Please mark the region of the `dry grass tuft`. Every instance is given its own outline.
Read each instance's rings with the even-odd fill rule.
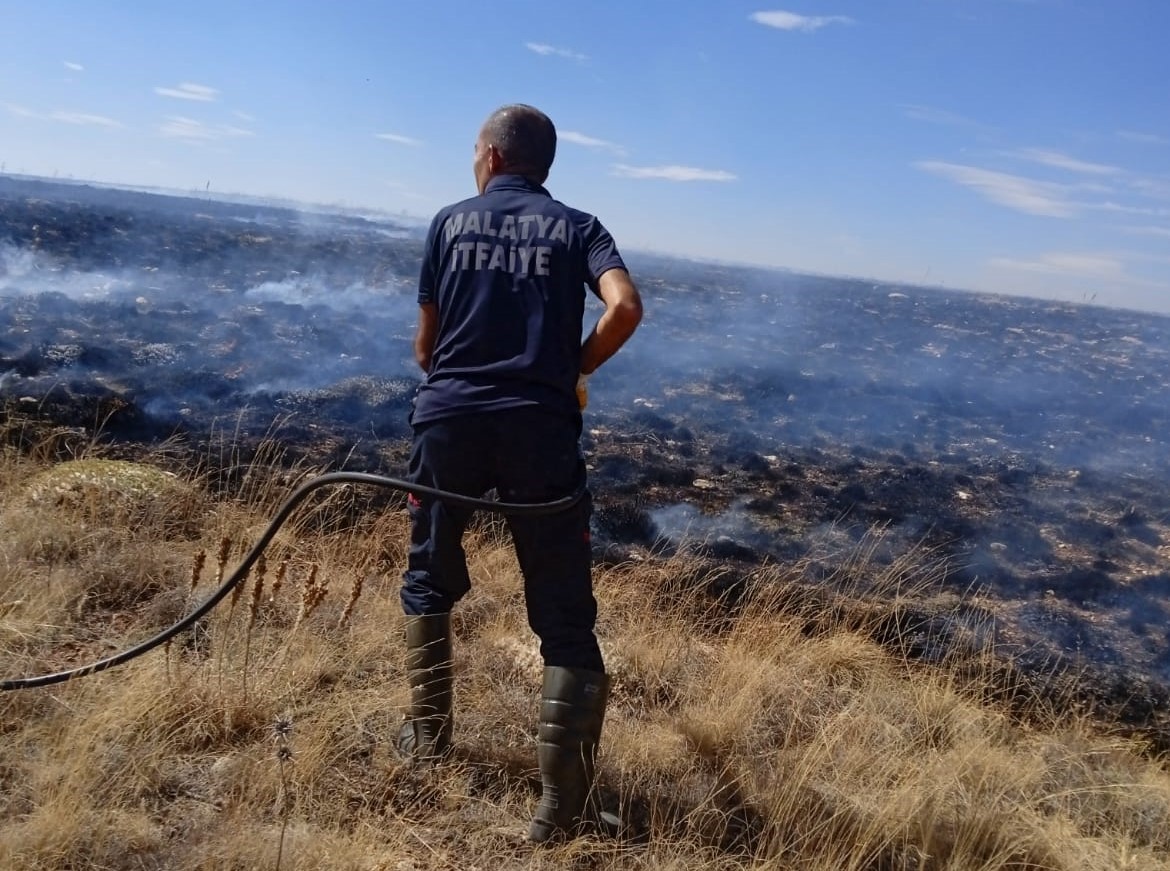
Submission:
[[[17,498],[16,510],[25,511],[45,508],[66,509],[73,519],[95,526],[118,527],[148,525],[169,539],[187,537],[201,529],[207,505],[206,498],[200,489],[170,473],[143,463],[87,458],[52,465],[33,475]]]
[[[741,579],[730,597],[728,567],[684,555],[607,568],[597,573],[601,638],[614,685],[597,780],[602,803],[624,815],[630,837],[533,849],[520,838],[536,800],[535,732],[541,662],[524,613],[518,570],[503,524],[488,519],[466,541],[475,588],[456,612],[456,756],[434,770],[404,766],[391,749],[405,699],[397,592],[408,530],[402,512],[370,510],[367,495],[342,486],[303,507],[232,597],[183,638],[122,668],[54,687],[0,694],[0,867],[30,869],[553,869],[928,871],[995,868],[1102,871],[1170,869],[1170,773],[1140,745],[1108,734],[1075,714],[1037,705],[1026,720],[991,698],[982,630],[936,588],[944,567],[922,550],[876,573],[865,548],[882,546],[880,529],[864,548],[837,556],[840,575],[812,588],[803,566],[770,566]],[[267,524],[267,518],[310,470],[252,465],[235,473],[242,486],[229,498],[212,496],[210,477],[182,479],[143,466],[52,464],[43,456],[7,449],[0,457],[0,652],[6,676],[37,673],[91,660],[158,632],[210,592]]]

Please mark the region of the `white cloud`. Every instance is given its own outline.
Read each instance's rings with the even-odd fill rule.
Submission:
[[[84,66],[79,63],[68,61],[64,61],[63,63],[66,68],[72,71],[79,72],[84,71]]]
[[[1049,252],[1032,259],[1001,257],[991,258],[988,262],[988,267],[1013,272],[1057,276],[1062,282],[1083,281],[1097,282],[1100,288],[1115,288],[1119,286],[1165,290],[1165,285],[1142,276],[1127,271],[1126,258],[1152,259],[1140,254],[1123,255],[1107,252]]]
[[[736,180],[738,176],[723,170],[709,170],[700,168],[677,165],[670,165],[647,167],[638,167],[615,163],[612,174],[618,177],[640,179],[658,179],[683,182],[692,181],[710,181],[727,182]]]
[[[21,105],[8,103],[4,103],[3,105],[6,110],[12,114],[20,117],[35,118],[39,117],[35,112]]]
[[[782,30],[791,31],[795,30],[811,32],[832,24],[854,24],[854,19],[841,15],[819,16],[806,16],[786,11],[773,10],[756,12],[749,16],[752,21],[770,27]]]
[[[1123,171],[1119,168],[1114,166],[1083,161],[1053,150],[1034,148],[1028,148],[1010,152],[1013,156],[1048,166],[1085,174],[1100,175],[1120,175]]]
[[[981,128],[985,125],[956,113],[934,107],[912,104],[904,104],[900,106],[905,115],[913,119],[941,125],[969,128]]]
[[[556,56],[577,61],[584,61],[588,59],[588,56],[572,50],[553,46],[548,44],[531,42],[526,42],[525,47],[538,54],[544,56]]]
[[[1149,217],[1170,217],[1170,209],[1162,208],[1126,205],[1110,201],[1087,204],[1085,207],[1098,211],[1122,214],[1139,215]]]
[[[917,168],[970,188],[996,204],[1018,211],[1035,215],[1066,218],[1074,216],[1079,208],[1065,197],[1067,189],[1063,186],[971,166],[935,161],[922,161],[915,164]]]
[[[559,141],[565,141],[588,148],[609,151],[620,156],[626,153],[625,149],[619,145],[605,140],[589,136],[578,131],[558,131],[557,136]]]
[[[384,186],[393,190],[397,196],[415,200],[431,202],[434,198],[420,193],[408,187],[405,183],[393,180],[383,180]]]
[[[412,146],[419,146],[423,144],[422,141],[415,138],[393,133],[379,133],[374,135],[376,138],[395,143]]]
[[[1134,178],[1128,182],[1130,187],[1141,195],[1155,199],[1170,199],[1170,178],[1150,176]]]
[[[228,125],[207,125],[196,120],[180,116],[169,116],[164,124],[159,128],[159,132],[165,137],[183,139],[196,142],[208,142],[236,138],[244,138],[254,136],[253,132],[245,129]]]
[[[57,110],[48,115],[48,119],[70,124],[84,126],[98,126],[112,129],[124,126],[117,121],[104,116],[88,113],[63,111]]]
[[[1170,227],[1156,226],[1131,226],[1123,229],[1132,235],[1150,236],[1170,239]]]
[[[154,88],[155,93],[163,96],[187,100],[203,102],[215,102],[218,98],[219,91],[213,87],[192,83],[181,83],[177,88],[159,87]]]
[[[1002,257],[993,258],[989,261],[989,265],[996,268],[1027,272],[1081,277],[1119,279],[1125,277],[1125,267],[1123,262],[1114,255],[1106,253],[1053,252],[1044,254],[1033,260],[1026,260]]]
[[[1146,144],[1163,145],[1170,144],[1170,138],[1156,134],[1144,132],[1125,130],[1120,130],[1116,132],[1119,138],[1134,142]]]
[[[47,121],[52,121],[81,126],[95,126],[109,129],[122,128],[123,124],[111,118],[96,114],[72,111],[58,110],[47,113],[38,112],[17,104],[3,103],[2,106],[9,112],[18,117]]]

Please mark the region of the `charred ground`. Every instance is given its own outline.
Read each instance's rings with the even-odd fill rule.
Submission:
[[[1170,747],[1170,495],[1170,325],[1165,318],[1111,310],[640,257],[630,259],[647,300],[648,319],[634,342],[596,377],[583,440],[596,498],[596,556],[605,561],[652,559],[667,551],[689,551],[699,569],[689,579],[730,609],[761,565],[800,564],[810,601],[848,592],[864,600],[869,580],[852,571],[850,555],[864,547],[872,566],[892,563],[917,549],[943,568],[931,589],[909,589],[870,631],[927,662],[965,633],[995,646],[1014,672],[1046,691],[1075,689],[1077,698]],[[404,470],[409,403],[417,378],[409,358],[418,232],[392,221],[0,177],[0,384],[9,439],[69,453],[99,436],[111,453],[202,465],[230,489],[253,452],[276,441],[285,461],[398,475]]]

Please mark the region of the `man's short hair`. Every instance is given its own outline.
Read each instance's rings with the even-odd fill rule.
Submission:
[[[505,170],[531,176],[542,184],[547,177],[555,156],[556,146],[556,129],[550,118],[538,109],[526,104],[512,104],[501,107],[491,114],[483,126],[482,132],[485,142],[496,147],[501,153]]]

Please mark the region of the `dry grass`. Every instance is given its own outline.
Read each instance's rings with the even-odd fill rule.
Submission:
[[[977,628],[954,634],[928,664],[908,659],[889,639],[902,603],[929,598],[938,567],[921,551],[872,578],[863,551],[840,555],[841,576],[818,595],[796,585],[799,567],[762,569],[734,604],[706,596],[700,563],[680,557],[599,570],[600,634],[615,683],[597,781],[606,804],[622,813],[635,837],[534,849],[519,838],[536,801],[535,726],[540,664],[525,618],[516,565],[500,523],[484,523],[468,539],[475,589],[457,610],[457,758],[434,771],[401,765],[390,749],[405,699],[397,586],[408,526],[400,511],[369,511],[365,495],[347,487],[319,495],[282,531],[247,581],[193,632],[121,668],[52,687],[0,694],[0,867],[30,869],[445,869],[582,868],[918,871],[941,869],[1170,869],[1170,773],[1137,744],[1110,736],[1074,715],[1037,710],[1026,723],[983,698]],[[5,677],[54,670],[98,658],[157,632],[208,594],[262,531],[269,516],[308,470],[285,471],[259,463],[241,471],[237,498],[215,499],[206,481],[168,477],[149,467],[61,464],[10,449],[0,459],[0,652]]]

